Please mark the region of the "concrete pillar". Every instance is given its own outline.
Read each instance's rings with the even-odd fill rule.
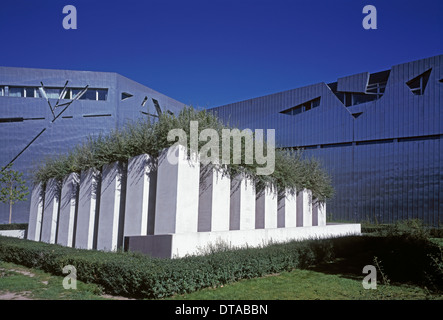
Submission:
[[[97,239],[97,249],[107,251],[116,251],[118,247],[123,246],[123,232],[124,210],[124,198],[125,194],[123,187],[125,176],[123,165],[119,161],[103,166],[102,172],[100,200]]]
[[[143,154],[132,158],[128,160],[126,191],[125,215],[124,228],[124,236],[132,236],[153,234],[155,213],[155,199],[156,189],[157,171],[153,170],[153,160],[148,154]]]
[[[46,185],[45,196],[44,208],[43,215],[41,237],[41,241],[44,242],[53,244],[56,242],[57,228],[58,218],[60,199],[60,183],[56,179],[52,178],[53,179],[49,179]]]
[[[267,187],[259,194],[256,200],[256,213],[255,228],[260,229],[277,228],[277,203],[278,197],[277,193],[273,188]]]
[[[213,167],[207,166],[201,168],[198,214],[198,232],[215,231],[229,231],[230,204],[230,178],[227,176],[223,176],[222,172]]]
[[[312,225],[315,226],[326,226],[326,203],[324,202],[319,202],[318,199],[317,200],[313,202],[312,209]]]
[[[248,230],[255,229],[255,209],[256,205],[255,188],[253,181],[243,175],[239,175],[231,180],[231,188],[230,211],[230,230]]]
[[[79,196],[75,242],[75,247],[83,249],[93,249],[95,244],[94,242],[96,224],[96,220],[98,217],[98,204],[100,199],[98,196],[100,189],[100,173],[95,167],[81,172],[79,191]]]
[[[180,145],[163,150],[158,160],[157,186],[156,197],[156,208],[155,227],[154,234],[189,233],[197,232],[198,228],[199,181],[200,179],[200,164],[196,154],[192,154],[188,160],[187,149]]]
[[[30,208],[30,213],[29,217],[28,228],[27,239],[35,241],[40,241],[41,228],[43,211],[44,200],[44,196],[41,182],[33,187],[31,195]]]
[[[312,194],[311,190],[305,189],[303,189],[297,193],[297,199],[296,197],[297,207],[297,227],[301,227],[312,226]]]
[[[287,189],[281,199],[279,199],[278,204],[278,228],[291,228],[297,226],[297,210],[296,193],[292,193]]]
[[[60,202],[60,210],[58,222],[58,229],[57,244],[65,246],[71,247],[73,246],[75,227],[75,222],[77,207],[78,188],[79,184],[80,178],[79,174],[75,173],[71,173],[63,180],[62,185],[61,195]]]

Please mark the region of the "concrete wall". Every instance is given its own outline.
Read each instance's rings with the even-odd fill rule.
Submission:
[[[224,231],[216,232],[203,232],[183,234],[171,234],[158,236],[132,237],[127,237],[127,249],[130,250],[149,254],[155,257],[166,258],[179,258],[188,255],[193,255],[204,254],[211,247],[216,247],[221,244],[230,248],[258,247],[272,243],[280,243],[294,240],[298,241],[310,239],[318,239],[361,234],[361,224],[332,224],[326,226],[316,227],[260,229]]]
[[[24,239],[26,234],[26,230],[0,230],[0,236],[15,237],[15,238]]]

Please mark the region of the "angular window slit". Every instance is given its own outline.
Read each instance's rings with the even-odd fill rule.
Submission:
[[[142,102],[141,106],[145,107],[143,106],[145,106],[148,99],[148,98],[149,97],[145,96]]]
[[[158,101],[156,99],[152,98],[153,103],[159,117],[162,113],[162,111]]]
[[[133,97],[133,95],[129,93],[123,92],[122,91],[121,98],[122,101],[127,99]]]
[[[281,111],[280,112],[280,113],[288,115],[296,115],[306,111],[308,111],[319,106],[321,97],[317,97],[317,98],[307,101],[301,104],[291,108]]]
[[[410,89],[413,94],[418,95],[423,95],[431,72],[432,68],[412,79],[407,82],[406,83],[406,84]]]
[[[43,117],[38,117],[34,118],[24,118],[22,119],[26,121],[31,120],[45,120],[45,118]]]
[[[16,117],[14,118],[0,118],[0,123],[4,123],[19,122],[23,122],[24,120],[24,118],[20,117]]]
[[[84,115],[82,116],[86,118],[97,117],[109,117],[113,115],[111,114],[96,114],[92,115]]]
[[[328,148],[343,147],[352,146],[352,142],[346,142],[344,143],[329,144],[325,144],[321,145],[321,148]]]

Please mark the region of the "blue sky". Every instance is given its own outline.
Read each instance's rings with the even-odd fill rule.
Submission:
[[[339,77],[365,71],[376,72],[394,65],[443,53],[443,1],[340,0],[334,1],[302,0],[198,0],[99,1],[83,0],[18,0],[2,3],[0,14],[0,65],[7,66],[116,72],[185,103],[198,107],[212,107],[320,82],[333,82]],[[77,30],[65,30],[62,25],[63,17],[62,8],[69,3],[77,8]],[[363,7],[370,4],[377,8],[377,30],[366,30],[362,28]]]

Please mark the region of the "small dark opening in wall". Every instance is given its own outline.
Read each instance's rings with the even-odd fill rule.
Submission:
[[[113,115],[110,114],[98,114],[94,115],[84,115],[82,116],[88,118],[93,117],[109,117]]]
[[[141,106],[143,106],[144,107],[148,99],[148,98],[149,97],[145,96],[143,101],[142,102]]]
[[[160,116],[162,113],[162,111],[158,101],[156,99],[152,98],[153,103],[157,113]]]
[[[441,138],[440,135],[429,135],[427,136],[420,136],[410,137],[398,138],[398,142],[404,142],[417,141],[432,140],[436,140]]]
[[[319,106],[321,97],[317,97],[317,98],[307,101],[301,104],[282,111],[280,111],[280,113],[288,115],[296,115],[310,110]]]
[[[376,140],[358,141],[357,140],[356,145],[360,146],[361,145],[368,145],[381,144],[392,143],[395,141],[392,139],[386,139],[382,140]]]
[[[125,92],[122,92],[121,97],[121,99],[122,101],[127,99],[133,97],[133,95]]]
[[[18,117],[14,118],[0,118],[0,123],[7,123],[18,122],[22,122],[25,120],[21,117]]]
[[[45,120],[45,118],[43,117],[38,117],[36,118],[23,118],[24,121],[35,120]]]
[[[362,115],[363,112],[360,112],[352,114],[353,117],[356,118],[357,118],[361,115]]]
[[[345,147],[352,146],[352,142],[348,142],[344,143],[329,144],[325,144],[321,145],[321,148],[330,148],[341,147]]]
[[[405,83],[407,84],[413,94],[418,95],[423,95],[432,69],[430,69]]]

